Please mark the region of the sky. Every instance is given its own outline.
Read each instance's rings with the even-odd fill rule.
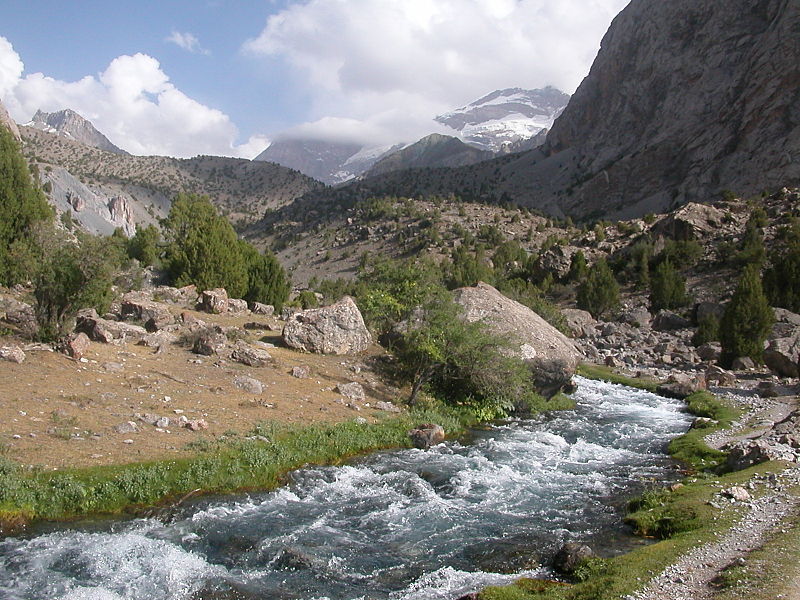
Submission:
[[[253,158],[277,138],[290,137],[347,141],[375,145],[412,141],[438,129],[433,117],[473,101],[494,90],[511,87],[538,88],[552,85],[571,94],[588,72],[611,20],[630,0],[159,0],[100,0],[67,2],[52,0],[4,0],[0,25],[0,99],[17,122],[26,123],[39,108],[49,113],[69,107],[88,119],[116,145],[134,154],[157,154],[181,157],[209,154]]]

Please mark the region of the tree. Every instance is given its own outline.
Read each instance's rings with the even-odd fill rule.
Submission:
[[[154,265],[157,261],[159,257],[159,250],[160,234],[158,229],[152,225],[145,227],[138,227],[134,235],[126,242],[128,257],[138,260],[142,267],[146,267]]]
[[[487,263],[482,245],[478,245],[473,253],[463,244],[453,250],[451,262],[447,279],[447,284],[450,289],[476,285],[480,280],[491,284],[494,280],[494,273]]]
[[[615,308],[619,303],[619,286],[605,259],[600,259],[590,270],[586,278],[578,289],[577,302],[579,308],[589,311],[594,318],[599,318],[607,312]]]
[[[43,193],[35,185],[16,140],[7,128],[0,124],[0,284],[12,285],[30,277],[30,273],[18,266],[13,258],[15,253],[26,253],[24,246],[29,243],[32,226],[38,222],[52,221],[53,214]]]
[[[570,269],[566,277],[566,281],[577,282],[582,281],[588,272],[588,268],[584,254],[580,249],[572,256]]]
[[[653,310],[670,309],[678,308],[688,304],[689,299],[686,293],[684,279],[673,266],[670,260],[665,260],[659,264],[656,268],[652,278],[650,300]]]
[[[765,250],[763,238],[763,228],[767,223],[767,217],[763,208],[758,207],[753,210],[746,224],[744,233],[740,243],[740,250],[736,257],[736,262],[740,265],[756,264],[759,268],[764,263],[765,256]]]
[[[785,308],[794,312],[800,312],[800,223],[795,219],[786,227],[781,228],[778,232],[775,246],[770,255],[769,265],[764,273],[763,280],[764,290],[772,306]]]
[[[774,314],[763,292],[758,267],[753,264],[746,266],[734,294],[725,311],[720,323],[719,335],[722,348],[722,363],[729,366],[736,357],[749,357],[761,363],[764,344],[774,322]]]
[[[250,302],[259,302],[273,305],[279,312],[287,299],[291,290],[291,283],[285,271],[272,252],[266,251],[260,253],[257,249],[247,242],[239,240],[240,248],[245,260],[248,279],[247,290],[243,298]]]
[[[241,298],[248,290],[248,275],[246,262],[233,227],[224,217],[219,216],[208,197],[182,193],[174,199],[169,215],[163,223],[167,246],[165,255],[166,265],[175,285],[180,286],[195,284],[199,289],[225,288],[231,297]]]

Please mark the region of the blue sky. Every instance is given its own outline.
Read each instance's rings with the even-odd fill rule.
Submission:
[[[25,122],[38,107],[48,111],[70,107],[92,120],[114,142],[133,153],[189,156],[200,153],[252,156],[277,136],[288,135],[387,143],[427,133],[434,127],[431,118],[501,87],[541,87],[552,84],[571,93],[586,74],[610,20],[629,0],[363,0],[245,1],[217,0],[147,2],[143,0],[63,2],[30,0],[5,3],[0,30],[0,98],[17,121]]]

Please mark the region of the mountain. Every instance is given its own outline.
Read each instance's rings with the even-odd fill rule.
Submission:
[[[253,160],[260,161],[269,161],[298,171],[313,178],[328,184],[335,184],[347,180],[349,172],[344,166],[348,159],[360,151],[363,147],[359,144],[330,142],[320,140],[300,139],[279,139],[274,142]]]
[[[323,187],[320,183],[298,172],[273,163],[223,157],[203,156],[186,159],[156,156],[133,156],[114,153],[86,145],[68,137],[22,125],[23,150],[38,162],[42,184],[49,188],[50,201],[63,210],[70,205],[76,219],[92,231],[106,232],[108,225],[119,225],[119,212],[132,216],[124,218],[128,231],[136,223],[148,222],[145,213],[153,220],[165,216],[174,197],[180,192],[208,195],[217,208],[237,226],[256,221],[267,211],[282,207],[305,194]],[[118,197],[126,200],[129,207],[120,212]],[[92,217],[80,214],[86,206],[97,214]]]
[[[446,167],[453,167],[470,165],[490,158],[494,155],[490,151],[482,150],[466,144],[454,137],[437,134],[432,134],[413,144],[388,154],[374,164],[370,170],[365,173],[366,177],[374,176],[394,171],[417,168]]]
[[[92,123],[71,109],[65,109],[57,112],[47,113],[40,110],[36,112],[31,121],[25,125],[41,130],[57,134],[86,145],[117,154],[129,154],[115,145],[104,135],[96,129]]]
[[[2,102],[0,102],[0,126],[4,126],[9,129],[14,137],[18,140],[20,140],[20,133],[17,125],[14,121],[10,116]]]
[[[457,110],[438,116],[435,120],[459,132],[463,141],[483,149],[498,153],[509,150],[518,151],[524,147],[509,148],[514,144],[527,141],[536,136],[543,130],[550,129],[569,101],[570,96],[553,87],[549,86],[543,89],[524,90],[520,88],[511,88],[495,91]]]

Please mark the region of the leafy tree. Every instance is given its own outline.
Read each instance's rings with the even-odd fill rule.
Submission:
[[[578,289],[577,301],[578,307],[591,313],[595,318],[599,318],[604,314],[619,305],[619,286],[605,259],[600,259],[590,270],[588,275]]]
[[[260,302],[273,305],[279,312],[287,299],[291,290],[291,283],[285,271],[273,253],[266,251],[260,254],[257,249],[247,242],[240,240],[239,244],[246,266],[248,280],[246,292],[243,297],[249,302]]]
[[[756,361],[761,362],[764,343],[774,322],[774,314],[763,291],[757,265],[747,265],[738,283],[737,288],[722,317],[719,331],[722,348],[722,363],[728,365],[737,357],[749,357]]]
[[[17,254],[28,252],[22,247],[30,243],[31,228],[35,223],[52,220],[53,214],[43,193],[35,185],[16,140],[6,127],[0,126],[0,284],[14,284],[30,277],[30,273],[18,267],[12,257]]]
[[[675,309],[686,305],[689,301],[685,288],[685,283],[683,278],[668,259],[657,266],[652,278],[650,299],[651,305],[654,310],[668,309]]]
[[[240,298],[248,291],[248,278],[247,265],[234,229],[226,219],[218,215],[208,197],[182,193],[174,199],[169,215],[163,223],[167,246],[165,255],[166,265],[176,286],[194,284],[201,289],[224,287],[230,296]]]
[[[764,290],[772,306],[782,307],[795,312],[800,312],[800,223],[795,218],[788,226],[780,229],[776,237],[776,244],[770,255],[769,265],[764,274],[763,280]]]
[[[152,225],[145,227],[138,227],[134,235],[126,242],[128,257],[138,260],[142,267],[146,267],[155,265],[159,257],[159,250],[160,234],[158,228]]]

